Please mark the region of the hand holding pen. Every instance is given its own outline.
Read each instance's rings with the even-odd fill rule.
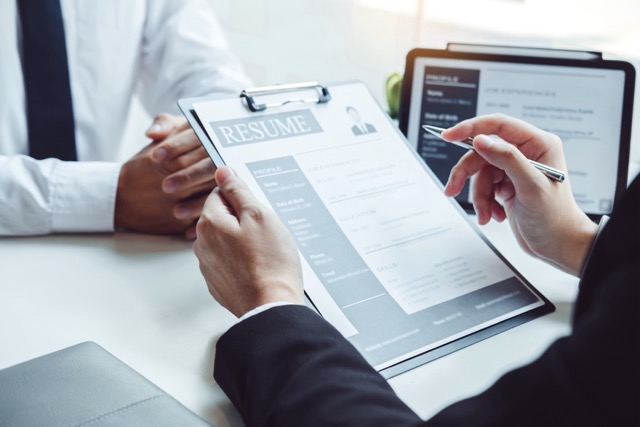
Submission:
[[[468,150],[474,150],[473,143],[474,137],[469,137],[465,140],[459,141],[449,141],[444,138],[442,134],[446,129],[428,125],[423,125],[423,129],[427,131],[433,135],[453,144]],[[546,176],[554,181],[563,182],[565,178],[565,173],[559,170],[533,160],[529,159],[528,160],[534,167],[542,172]]]
[[[567,170],[560,138],[521,120],[500,114],[493,114],[466,120],[442,132],[442,137],[450,141],[463,141],[474,135],[473,148],[463,156],[453,168],[444,191],[448,197],[458,196],[468,178],[474,178],[471,182],[471,199],[480,225],[485,224],[492,219],[502,221],[507,218],[519,244],[527,252],[537,256],[573,274],[578,274],[598,227],[582,212],[574,199],[569,180],[565,180],[562,185],[541,172],[529,159],[562,170]],[[498,138],[486,136],[495,134]]]

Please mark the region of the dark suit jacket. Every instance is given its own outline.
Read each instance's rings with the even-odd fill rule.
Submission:
[[[285,306],[271,309],[237,324],[221,337],[217,345],[215,377],[249,426],[406,426],[415,425],[440,426],[640,426],[640,179],[636,178],[597,241],[584,270],[575,307],[572,334],[553,343],[540,358],[528,365],[506,374],[484,393],[451,405],[426,422],[419,419],[394,393],[388,384],[333,327],[305,306]]]

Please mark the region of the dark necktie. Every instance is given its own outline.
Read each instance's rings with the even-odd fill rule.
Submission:
[[[63,160],[77,160],[75,140],[73,110],[69,78],[67,56],[62,15],[59,0],[17,0],[21,19],[23,55],[23,71],[26,97],[29,149],[30,156],[37,159],[53,157]]]

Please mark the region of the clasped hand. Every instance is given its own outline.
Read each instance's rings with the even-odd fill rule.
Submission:
[[[146,133],[153,141],[123,165],[119,177],[117,192],[114,224],[116,228],[145,233],[162,234],[183,234],[190,239],[195,238],[195,223],[201,214],[204,201],[215,185],[214,176],[215,168],[185,119],[177,116],[160,114]]]

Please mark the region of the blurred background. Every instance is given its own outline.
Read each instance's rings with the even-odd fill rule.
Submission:
[[[448,42],[512,45],[602,51],[606,59],[619,59],[631,62],[640,70],[640,0],[316,0],[210,0],[226,35],[231,48],[243,63],[247,72],[257,86],[313,80],[328,82],[353,79],[362,80],[382,105],[386,105],[384,83],[390,72],[404,72],[405,55],[414,47],[445,48]],[[134,107],[128,135],[138,137],[150,120],[139,107]],[[640,162],[639,106],[635,108],[632,141],[632,161]],[[640,90],[636,89],[636,105],[640,105]]]

